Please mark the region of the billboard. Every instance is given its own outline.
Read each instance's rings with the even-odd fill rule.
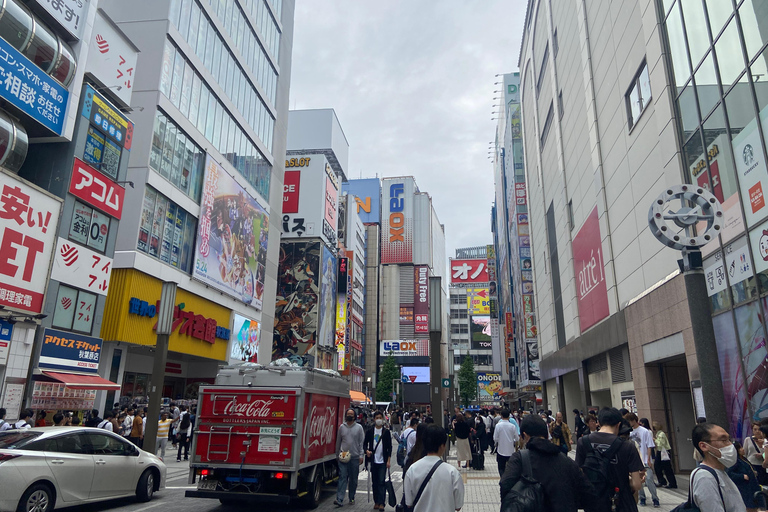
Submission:
[[[320,257],[322,243],[318,241],[306,242],[283,241],[280,246],[280,256],[278,266],[278,277],[273,336],[272,359],[286,357],[301,365],[314,365],[317,356],[315,346],[317,337],[318,315],[318,278],[320,271]]]
[[[330,347],[334,346],[335,330],[335,303],[337,290],[336,279],[336,259],[328,248],[322,245],[322,267],[321,272],[319,318],[318,337],[317,341],[321,346]]]
[[[90,205],[118,219],[121,218],[125,189],[106,176],[79,159],[75,158],[69,189],[69,193]]]
[[[429,356],[429,340],[424,339],[422,340],[384,340],[380,342],[380,355],[385,357],[391,354],[396,357],[404,357]]]
[[[260,322],[234,313],[233,327],[230,332],[230,360],[246,362],[258,363],[258,352],[260,337]]]
[[[500,373],[488,372],[477,372],[478,400],[480,402],[491,402],[499,400],[499,395],[502,391],[502,387],[503,387]]]
[[[414,333],[429,333],[429,324],[428,320],[429,314],[429,267],[425,265],[414,266],[414,306],[413,310],[414,318]]]
[[[596,205],[573,240],[572,246],[573,250],[574,268],[577,279],[577,296],[581,333],[609,315],[609,309],[607,287],[604,272],[604,263],[599,221]]]
[[[488,268],[488,259],[450,259],[451,279],[451,284],[474,283],[489,283]]]
[[[381,184],[378,178],[362,179],[350,180],[342,184],[342,190],[355,198],[355,203],[357,212],[364,224],[374,223],[377,224],[381,222],[381,213],[380,209],[381,201]]]
[[[107,88],[127,105],[131,105],[131,98],[138,55],[138,51],[115,27],[102,11],[98,10],[96,14],[97,18],[93,25],[95,29],[91,31],[91,36],[86,67],[86,71],[92,74]],[[74,0],[73,4],[82,3]]]
[[[286,214],[291,213],[295,214],[299,212],[300,184],[301,171],[286,171],[284,177],[284,187],[282,213]]]
[[[401,366],[401,372],[402,382],[414,384],[423,383],[430,383],[430,366]]]
[[[35,187],[0,170],[0,253],[2,257],[0,267],[0,306],[8,307],[40,314],[43,308],[43,300],[48,281],[48,271],[56,242],[56,236],[61,206],[60,200],[40,191]]]
[[[539,352],[538,341],[535,339],[525,339],[525,348],[527,363],[527,369],[528,385],[541,385],[541,378],[539,366]]]
[[[471,349],[492,349],[492,337],[491,318],[488,316],[470,316],[470,333]]]
[[[466,288],[467,296],[467,306],[469,311],[469,315],[490,315],[490,311],[489,288]]]
[[[98,338],[45,328],[38,365],[40,369],[62,370],[96,374],[98,370],[102,346],[102,340]]]
[[[309,237],[320,237],[330,246],[336,246],[338,214],[338,178],[323,154],[314,154],[286,160],[286,169],[283,192],[283,208],[281,220],[282,239],[297,239]]]
[[[412,178],[384,178],[382,182],[381,196],[382,206],[381,251],[381,264],[388,264],[411,263],[413,259],[413,209],[414,182]]]
[[[59,237],[54,255],[54,259],[51,274],[51,278],[57,281],[101,295],[107,296],[112,268],[113,259],[66,239]]]
[[[535,338],[537,335],[537,330],[533,296],[531,295],[522,295],[523,312],[525,327],[525,337],[530,338]]]
[[[193,273],[193,277],[260,310],[262,306],[269,220],[267,211],[235,181],[211,156],[207,156]]]

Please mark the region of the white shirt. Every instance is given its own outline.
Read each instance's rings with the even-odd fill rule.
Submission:
[[[373,442],[375,450],[374,457],[374,462],[377,464],[384,464],[383,453],[383,439],[379,442],[380,437],[383,433],[383,428],[374,428],[374,437]]]
[[[436,470],[427,484],[413,512],[453,512],[463,507],[464,493],[464,485],[461,475],[456,467],[448,463],[442,463]],[[404,486],[405,501],[407,505],[412,506],[421,485],[432,468],[439,459],[437,455],[429,455],[417,461],[410,467],[405,475]]]
[[[20,420],[15,423],[14,427],[17,429],[30,429],[31,425],[29,423],[24,420]]]
[[[630,437],[638,443],[641,457],[644,466],[649,467],[649,448],[655,448],[653,437],[650,431],[641,425],[640,425],[630,433]]]
[[[0,432],[7,430],[8,430],[11,428],[11,424],[3,420],[0,420],[3,423],[0,423]]]
[[[113,426],[110,420],[103,420],[97,427],[97,428],[104,429],[109,431],[113,431]]]
[[[406,438],[406,457],[407,459],[415,443],[416,439],[416,432],[414,428],[409,427],[401,433],[401,438]]]
[[[483,420],[485,423],[487,429],[490,430],[490,429],[493,425],[493,421],[492,417],[488,416],[484,416],[483,419]]]
[[[494,431],[494,441],[496,444],[497,453],[501,456],[508,457],[512,455],[515,451],[515,445],[519,439],[519,434],[515,425],[508,421],[503,420],[499,422]]]

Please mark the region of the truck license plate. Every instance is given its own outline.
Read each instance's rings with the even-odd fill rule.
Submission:
[[[218,483],[218,481],[209,479],[205,479],[207,480],[200,481],[198,489],[202,490],[216,490]]]

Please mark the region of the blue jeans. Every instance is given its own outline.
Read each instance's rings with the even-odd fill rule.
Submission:
[[[386,488],[385,481],[387,473],[387,469],[386,464],[381,464],[371,463],[370,477],[372,480],[374,503],[378,505],[384,505],[386,502]]]
[[[345,491],[349,483],[349,498],[350,502],[354,500],[358,482],[359,466],[359,458],[353,457],[350,462],[344,463],[340,462],[338,463],[339,471],[339,478],[337,488],[337,496],[336,498],[338,503],[343,503]]]
[[[649,489],[653,502],[659,501],[655,484],[654,479],[654,474],[652,469],[647,465],[645,467],[646,475],[646,479],[644,485]],[[639,499],[644,502],[646,499],[646,495],[643,487],[642,486],[638,493]]]

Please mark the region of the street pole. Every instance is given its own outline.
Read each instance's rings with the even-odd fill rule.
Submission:
[[[429,315],[428,319],[429,331],[430,377],[430,400],[432,416],[433,420],[439,424],[442,422],[443,412],[443,405],[441,393],[442,379],[442,359],[440,350],[442,334],[442,324],[443,320],[442,309],[442,300],[441,277],[429,277]]]
[[[177,284],[170,282],[163,282],[158,314],[157,333],[153,371],[148,387],[149,395],[149,402],[143,448],[154,455],[156,442],[159,417],[162,399],[162,394],[168,350],[169,336],[172,331],[173,315],[175,305]]]

